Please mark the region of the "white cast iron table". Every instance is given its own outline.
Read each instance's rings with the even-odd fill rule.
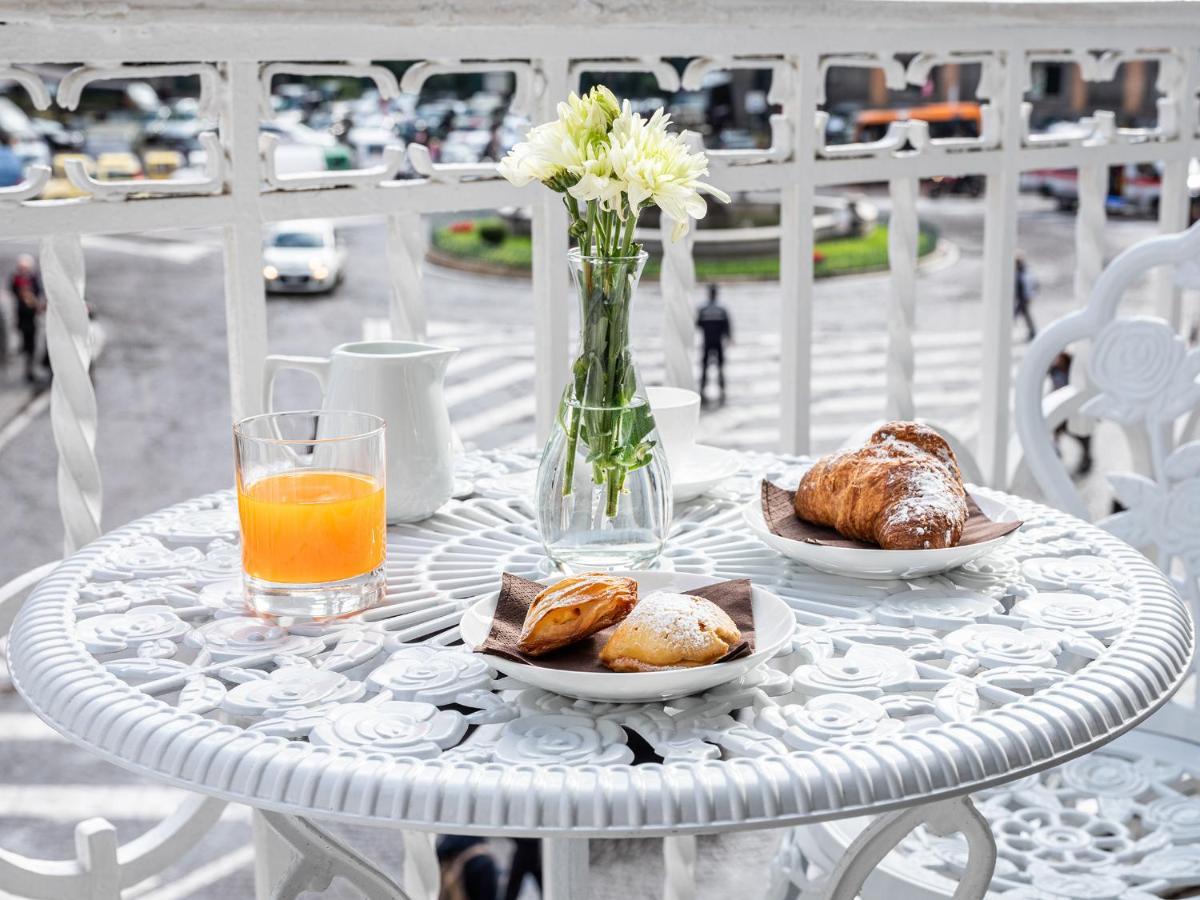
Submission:
[[[403,897],[398,885],[320,833],[308,817],[422,831],[546,837],[548,896],[583,896],[587,837],[667,835],[668,893],[680,896],[694,852],[687,835],[881,814],[822,885],[831,897],[851,897],[872,865],[917,824],[966,835],[972,859],[958,896],[982,896],[995,859],[991,835],[965,794],[1018,779],[1096,748],[1138,723],[1168,699],[1190,664],[1194,631],[1184,604],[1157,568],[1129,546],[1076,518],[1009,496],[1028,523],[1005,548],[947,575],[906,582],[858,581],[821,574],[778,556],[745,529],[738,510],[764,476],[795,482],[803,460],[746,453],[740,474],[717,494],[679,507],[662,566],[723,578],[747,575],[791,604],[797,623],[790,649],[736,683],[666,704],[602,704],[571,700],[502,678],[457,641],[460,611],[496,586],[503,570],[538,579],[548,575],[527,499],[531,454],[473,454],[463,462],[472,493],[419,524],[389,529],[387,604],[337,624],[281,628],[242,614],[235,500],[228,491],[182,503],[112,532],[64,562],[28,599],[11,632],[13,679],[32,708],[63,735],[113,762],[165,782],[254,807],[300,854],[276,896],[291,896],[321,880],[310,869],[321,855],[372,897]]]

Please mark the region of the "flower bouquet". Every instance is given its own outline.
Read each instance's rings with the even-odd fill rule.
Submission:
[[[700,180],[708,171],[705,154],[691,151],[684,136],[667,130],[671,121],[661,108],[647,120],[599,85],[580,98],[573,94],[558,106],[558,119],[535,127],[499,164],[500,173],[518,187],[537,180],[562,196],[575,246],[568,258],[580,301],[580,333],[577,356],[539,472],[539,523],[549,554],[562,564],[612,567],[648,563],[660,553],[670,516],[669,476],[656,446],[654,422],[629,351],[630,304],[647,255],[634,238],[640,211],[656,205],[671,225],[671,240],[678,240],[706,210],[705,193],[728,203],[728,196]],[[591,468],[586,482],[579,475],[580,465]]]

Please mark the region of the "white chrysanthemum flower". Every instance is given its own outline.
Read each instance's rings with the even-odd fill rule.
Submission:
[[[690,220],[702,218],[708,209],[702,194],[710,194],[723,202],[730,202],[727,194],[699,179],[708,173],[707,160],[702,152],[691,153],[682,135],[668,132],[669,118],[660,108],[648,122],[632,111],[627,100],[621,114],[613,123],[608,158],[615,178],[624,184],[631,209],[637,209],[647,203],[656,205],[675,222],[671,240],[678,240],[689,228]]]
[[[498,165],[498,172],[517,187],[524,186],[535,179],[561,192],[564,184],[572,184],[587,175],[600,176],[609,169],[605,161],[609,129],[619,110],[616,98],[607,88],[599,85],[582,97],[571,94],[568,100],[558,105],[558,119],[530,129],[526,141],[516,144]]]

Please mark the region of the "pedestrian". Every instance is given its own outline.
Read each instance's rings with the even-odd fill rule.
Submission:
[[[25,381],[32,383],[37,382],[36,365],[38,321],[44,307],[41,284],[34,265],[34,258],[27,254],[21,254],[16,260],[16,268],[10,280],[10,290],[15,300],[16,312],[15,320],[21,339],[21,350],[25,360]]]
[[[707,302],[699,311],[696,324],[702,335],[703,340],[700,383],[700,391],[702,402],[706,402],[705,391],[707,384],[710,363],[715,363],[720,394],[720,404],[724,404],[726,397],[726,383],[724,371],[724,353],[726,346],[732,342],[731,320],[727,311],[718,301],[718,288],[716,284],[709,284]]]
[[[1069,435],[1079,442],[1081,453],[1081,458],[1075,473],[1081,476],[1089,474],[1093,467],[1091,435],[1076,435],[1068,430],[1067,423],[1063,422],[1058,425],[1054,432],[1055,450],[1061,453],[1058,445],[1062,436]],[[1053,392],[1066,387],[1069,383],[1072,356],[1063,350],[1053,360],[1048,373]]]
[[[1027,340],[1032,341],[1036,336],[1036,327],[1032,317],[1030,308],[1036,289],[1034,281],[1029,271],[1023,254],[1018,250],[1015,259],[1014,314],[1014,318],[1019,317],[1024,320],[1027,330]]]

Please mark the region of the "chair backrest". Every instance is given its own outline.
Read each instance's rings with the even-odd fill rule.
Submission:
[[[1156,237],[1134,245],[1115,258],[1097,279],[1086,306],[1053,323],[1033,342],[1019,370],[1015,388],[1015,422],[1030,472],[1052,505],[1087,519],[1087,507],[1054,447],[1054,428],[1075,414],[1120,425],[1128,439],[1133,471],[1108,474],[1108,479],[1123,510],[1098,520],[1098,524],[1134,545],[1156,554],[1160,567],[1173,576],[1195,607],[1200,596],[1200,441],[1196,440],[1200,414],[1200,348],[1189,348],[1187,341],[1166,320],[1145,316],[1118,316],[1118,306],[1129,287],[1154,269],[1166,266],[1178,287],[1200,287],[1200,222],[1181,234]],[[1059,353],[1077,344],[1076,362],[1086,355],[1084,385],[1069,385],[1043,397],[1048,370]]]

